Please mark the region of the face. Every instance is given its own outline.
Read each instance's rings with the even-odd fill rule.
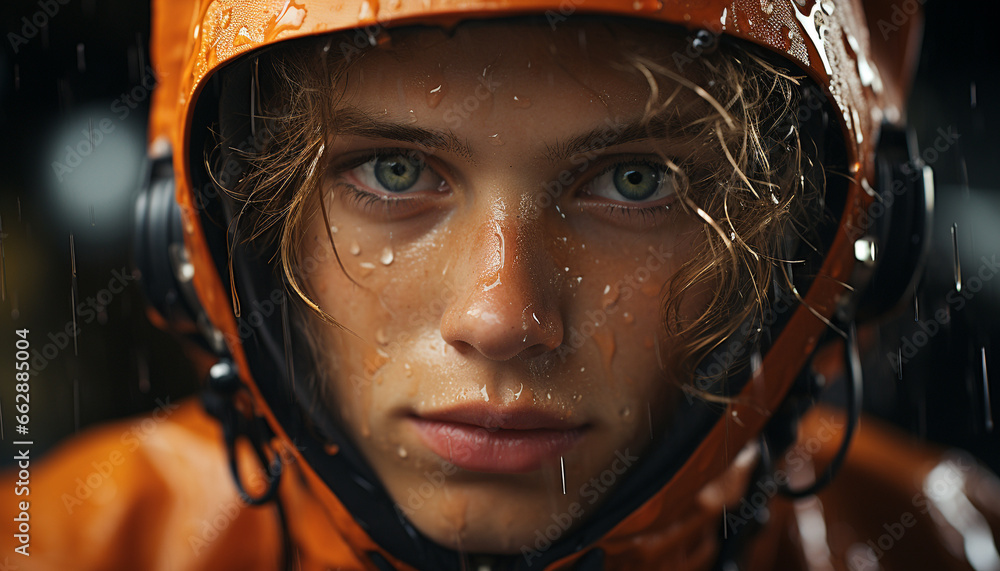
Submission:
[[[665,283],[696,251],[703,227],[679,205],[669,160],[696,156],[694,144],[672,128],[702,109],[696,95],[660,79],[661,100],[674,93],[664,121],[641,125],[651,92],[646,76],[623,62],[621,38],[670,53],[679,46],[662,33],[597,25],[564,25],[554,32],[547,26],[470,24],[448,31],[426,30],[393,33],[390,45],[365,53],[343,81],[336,136],[325,144],[325,217],[313,212],[298,251],[301,257],[329,255],[331,236],[342,264],[327,263],[305,278],[307,293],[346,330],[315,322],[312,327],[325,376],[324,401],[376,471],[393,499],[423,534],[448,547],[477,552],[518,553],[556,522],[563,533],[584,521],[638,462],[667,421],[679,393],[661,313]],[[697,311],[696,295],[686,305]]]

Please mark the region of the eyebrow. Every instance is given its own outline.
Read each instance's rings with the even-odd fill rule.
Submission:
[[[473,152],[470,144],[451,131],[430,129],[377,119],[373,114],[354,107],[347,107],[337,111],[337,134],[390,140],[414,144],[421,148],[453,153],[469,160],[473,160]],[[553,164],[565,161],[576,155],[592,151],[600,151],[607,148],[632,142],[655,139],[665,139],[684,130],[679,117],[670,116],[649,121],[638,119],[620,123],[609,122],[584,133],[572,137],[564,142],[559,141],[547,146],[543,157]]]
[[[558,141],[552,145],[548,145],[544,157],[552,163],[558,163],[569,159],[574,156],[591,151],[598,151],[611,147],[637,141],[664,139],[683,131],[683,125],[678,117],[673,116],[647,121],[639,119],[621,123],[613,123],[609,122],[588,132],[575,136],[563,142]]]
[[[429,149],[450,152],[471,160],[473,154],[470,144],[450,131],[436,130],[401,124],[396,122],[379,120],[369,113],[353,107],[338,110],[336,114],[337,125],[336,129],[337,135],[351,135],[370,138],[377,138],[415,144],[422,149]]]

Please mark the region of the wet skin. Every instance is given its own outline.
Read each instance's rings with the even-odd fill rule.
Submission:
[[[423,533],[445,546],[474,552],[519,553],[562,513],[576,526],[608,496],[632,458],[641,456],[667,419],[678,394],[676,374],[660,366],[672,345],[661,324],[662,288],[700,240],[702,225],[677,205],[670,174],[656,148],[673,157],[691,153],[684,142],[665,133],[655,146],[644,133],[625,127],[641,119],[650,92],[646,77],[622,63],[616,38],[605,25],[564,25],[557,28],[502,25],[462,25],[449,34],[437,29],[392,34],[391,46],[370,51],[351,68],[341,114],[358,120],[327,145],[326,203],[335,244],[347,273],[335,263],[326,263],[304,281],[311,298],[355,335],[313,321],[329,383],[324,401],[369,461],[400,508]],[[315,211],[299,249],[300,256],[320,255],[330,242],[323,217]],[[625,36],[644,45],[676,46],[668,34],[634,30]],[[685,112],[697,96],[681,89],[672,106]],[[660,91],[671,92],[674,86],[661,80]]]

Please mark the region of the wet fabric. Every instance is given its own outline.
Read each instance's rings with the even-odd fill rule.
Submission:
[[[845,423],[840,413],[818,407],[804,419],[797,444],[783,455],[773,473],[755,478],[739,459],[725,477],[746,481],[746,496],[724,497],[722,481],[709,483],[699,494],[698,510],[684,514],[658,509],[653,500],[602,541],[550,569],[710,569],[727,541],[743,540],[743,569],[995,569],[1000,562],[995,553],[1000,529],[1000,482],[968,457],[928,448],[874,419],[864,418],[843,468],[832,484],[818,496],[792,502],[778,495],[778,485],[810,479],[835,453]],[[283,565],[282,524],[275,503],[253,508],[242,501],[231,482],[219,427],[195,399],[157,409],[156,413],[93,429],[70,441],[42,461],[32,473],[30,557],[13,552],[20,542],[10,533],[3,538],[6,565],[20,570],[277,570]],[[332,569],[409,569],[375,546],[344,510],[327,511],[317,499],[325,490],[293,464],[288,465],[279,491],[298,568],[308,571]],[[257,492],[266,478],[246,448],[239,455],[246,485]],[[521,558],[528,561],[543,542],[525,547]],[[12,490],[18,474],[6,472],[2,484]],[[16,505],[9,501],[4,508],[8,522],[16,516]],[[761,532],[753,530],[760,519],[768,522]],[[538,530],[541,538],[553,530]]]

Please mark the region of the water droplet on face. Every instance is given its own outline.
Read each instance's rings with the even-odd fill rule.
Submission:
[[[366,277],[371,274],[375,267],[374,263],[366,262],[362,262],[360,265],[361,273],[362,277]]]
[[[390,246],[386,246],[382,251],[379,259],[382,264],[387,266],[391,264],[394,259],[394,255],[393,251]]]
[[[631,313],[627,312],[623,313],[623,318],[626,324],[631,324],[634,322],[634,317]]]
[[[445,92],[444,84],[442,83],[431,89],[427,93],[426,98],[428,107],[432,109],[436,108],[440,103],[444,96]]]
[[[496,146],[500,146],[505,145],[503,141],[500,137],[499,133],[495,133],[495,134],[488,136],[489,141],[491,145]]]
[[[526,97],[514,95],[513,97],[514,107],[524,109],[531,107],[531,100]],[[530,68],[530,61],[529,66]]]
[[[573,399],[573,401],[578,403],[582,401],[582,394],[576,394],[572,397]]]
[[[619,299],[620,295],[620,290],[617,288],[613,288],[609,283],[604,290],[604,297],[602,300],[602,308],[606,310],[615,305]]]
[[[626,406],[620,410],[620,416],[624,419],[628,419],[631,415],[631,411],[630,407]]]
[[[412,375],[412,369],[409,363],[404,363],[404,373],[406,377],[411,377]]]
[[[356,256],[360,254],[361,253],[361,249],[359,244],[356,240],[351,242],[350,248],[350,252],[351,254]]]
[[[548,393],[547,394],[547,399],[550,400],[551,400],[552,396],[550,392]]]
[[[330,231],[332,234],[336,234],[338,231],[339,230],[337,226],[330,226]]]
[[[408,453],[405,448],[401,445],[397,448],[397,453],[400,458],[404,459],[408,457]]]
[[[487,391],[487,387],[484,385],[481,390],[480,392],[483,396],[485,401],[489,403],[489,396]]]
[[[386,345],[388,342],[388,336],[383,328],[378,328],[375,333],[375,338],[376,342],[382,345]]]

